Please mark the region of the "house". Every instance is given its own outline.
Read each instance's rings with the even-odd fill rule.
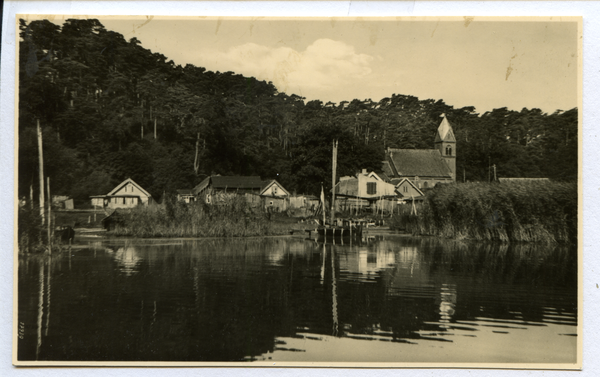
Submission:
[[[264,181],[264,186],[258,195],[263,199],[265,208],[272,210],[276,212],[286,211],[289,207],[289,202],[290,194],[280,183],[275,180],[268,181]]]
[[[335,188],[336,196],[358,198],[372,201],[384,198],[392,198],[396,196],[394,185],[386,182],[377,174],[373,172],[367,173],[366,169],[363,169],[362,172],[357,174],[356,177],[341,177]]]
[[[388,148],[386,151],[386,160],[383,161],[382,168],[384,175],[388,177],[390,183],[396,186],[404,180],[409,180],[419,189],[424,189],[432,187],[439,183],[451,183],[456,181],[456,141],[453,130],[444,113],[443,120],[438,128],[434,142],[434,149],[425,149],[421,150],[413,149],[404,149]]]
[[[52,206],[56,208],[68,210],[70,210],[74,209],[74,203],[73,199],[67,196],[59,195],[53,195],[52,198]]]
[[[138,205],[147,205],[152,202],[152,198],[150,194],[130,178],[128,178],[118,185],[106,195],[98,195],[90,197],[93,206],[99,206],[105,208],[132,208]]]
[[[177,190],[177,200],[182,202],[189,203],[195,201],[195,197],[192,193],[192,189],[180,189],[182,190]]]
[[[223,199],[227,197],[239,194],[252,194],[259,195],[265,185],[259,176],[226,176],[214,175],[206,178],[191,190],[193,195],[197,198],[201,198],[209,203],[218,198]]]
[[[312,195],[295,195],[290,197],[289,198],[289,206],[290,212],[292,216],[301,217],[305,217],[312,216],[320,212],[320,198],[316,196]]]
[[[339,206],[348,209],[370,206],[374,208],[376,206],[381,207],[385,201],[392,199],[395,201],[396,197],[396,186],[387,182],[377,174],[373,172],[369,173],[364,169],[354,177],[341,177],[339,182],[335,185],[336,200]]]
[[[405,178],[400,181],[395,187],[398,198],[403,201],[416,200],[420,201],[424,199],[424,194],[412,181]]]

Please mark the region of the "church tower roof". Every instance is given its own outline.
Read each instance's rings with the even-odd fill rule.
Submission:
[[[456,141],[451,125],[447,119],[445,114],[442,114],[443,119],[438,128],[438,131],[435,139],[435,143],[442,142],[456,142]]]

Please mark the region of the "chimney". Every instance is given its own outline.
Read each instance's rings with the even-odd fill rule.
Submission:
[[[362,174],[366,174],[365,175],[367,174],[367,169],[362,169]]]

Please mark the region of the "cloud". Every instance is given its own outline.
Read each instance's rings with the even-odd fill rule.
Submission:
[[[232,47],[224,52],[219,52],[203,55],[210,57],[202,59],[202,63],[209,69],[224,71],[231,71],[248,76],[253,76],[262,80],[272,81],[277,88],[282,91],[304,95],[308,92],[334,90],[339,90],[340,86],[366,78],[372,71],[370,65],[374,58],[368,55],[356,53],[354,47],[345,43],[328,39],[318,39],[301,52],[288,47],[281,47],[273,48],[253,43],[249,43]]]

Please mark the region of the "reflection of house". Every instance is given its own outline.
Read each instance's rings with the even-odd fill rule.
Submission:
[[[343,256],[345,257],[340,259],[340,269],[346,272],[363,275],[363,278],[373,278],[381,271],[390,268],[395,264],[395,253],[391,250],[382,248],[364,247],[365,248],[360,248],[356,251]]]
[[[264,202],[264,206],[278,212],[287,210],[289,204],[289,200],[290,194],[280,183],[275,180],[270,180],[272,181],[267,181],[265,185],[259,194]]]
[[[395,186],[404,179],[410,180],[417,188],[422,189],[433,187],[438,183],[453,183],[456,179],[456,140],[452,128],[444,114],[443,119],[437,131],[436,137],[434,142],[435,148],[422,150],[412,149],[400,149],[388,148],[386,152],[386,159],[383,163],[383,171]]]
[[[152,198],[150,194],[130,178],[128,178],[117,186],[106,195],[91,196],[92,204],[94,206],[98,206],[110,208],[131,208],[141,204],[146,205],[152,202]]]
[[[195,196],[192,194],[192,190],[188,189],[184,189],[182,190],[177,190],[177,200],[180,201],[187,203],[193,202],[195,200]]]
[[[114,254],[114,258],[117,263],[119,267],[119,270],[127,276],[130,276],[138,272],[139,268],[139,264],[141,263],[142,259],[138,254],[135,248],[130,246],[126,246],[118,249],[116,253]]]

